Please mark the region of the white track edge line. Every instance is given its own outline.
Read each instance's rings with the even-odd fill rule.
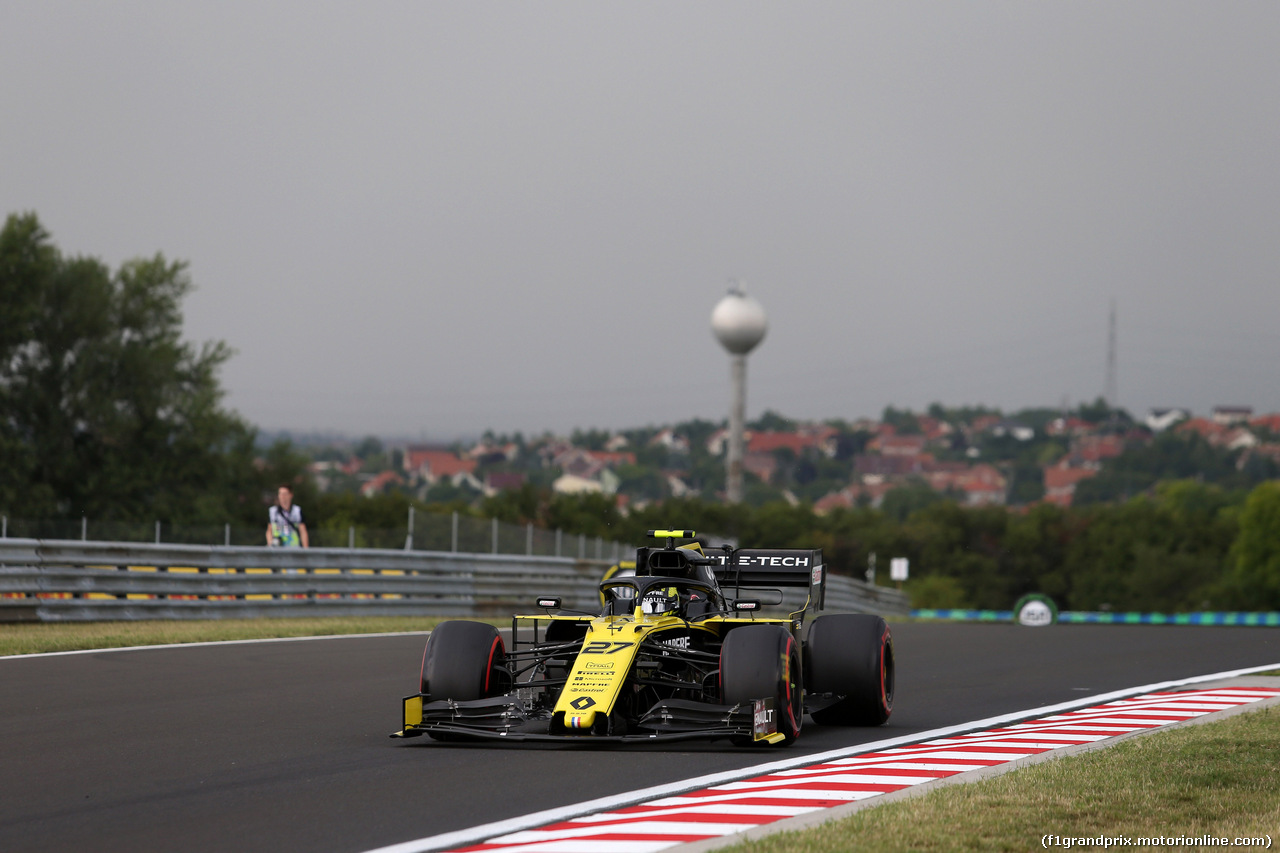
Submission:
[[[993,727],[1001,724],[1078,708],[1149,692],[1236,677],[1280,668],[1276,663],[1133,687],[1057,704],[1039,707],[899,737],[771,762],[737,770],[721,772],[595,799],[469,828],[368,850],[363,853],[426,853],[451,847],[477,843],[486,839],[602,811],[636,804],[644,801],[768,773],[957,734]]]
[[[11,660],[123,652],[205,647],[216,646],[252,644],[359,638],[373,638],[424,635],[431,633],[425,630],[419,631],[371,633],[267,638],[144,645],[72,650],[64,651],[0,656],[0,662]]]

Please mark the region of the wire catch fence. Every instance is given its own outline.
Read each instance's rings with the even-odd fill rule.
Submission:
[[[635,546],[626,543],[562,531],[452,513],[415,512],[412,508],[405,525],[397,528],[377,528],[351,525],[329,524],[307,525],[311,547],[363,549],[384,549],[561,557],[616,561],[634,554]],[[0,538],[13,538],[223,546],[266,546],[266,525],[191,525],[156,522],[96,521],[83,517],[79,520],[25,520],[0,515]]]

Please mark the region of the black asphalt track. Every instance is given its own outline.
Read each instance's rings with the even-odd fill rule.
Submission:
[[[1140,685],[1280,661],[1280,628],[1247,628],[1065,625],[1034,629],[1008,625],[908,623],[893,625],[898,667],[898,695],[891,723],[878,729],[836,729],[807,725],[795,747],[782,752],[706,744],[616,749],[438,744],[427,739],[392,741],[386,735],[399,727],[399,699],[416,689],[423,637],[360,638],[113,652],[0,661],[0,851],[246,851],[350,853],[688,777],[946,726]]]

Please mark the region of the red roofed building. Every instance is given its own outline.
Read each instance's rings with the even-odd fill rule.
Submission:
[[[1051,436],[1072,435],[1085,435],[1096,431],[1096,425],[1075,417],[1059,417],[1049,422],[1045,428],[1045,433]]]
[[[1230,425],[1248,422],[1253,416],[1252,407],[1244,406],[1215,406],[1212,411],[1212,421],[1224,425]]]
[[[766,483],[770,483],[777,470],[779,464],[776,456],[772,453],[753,453],[749,452],[744,455],[742,464],[743,470],[756,476]]]
[[[1076,486],[1081,481],[1097,475],[1096,469],[1066,467],[1060,463],[1047,467],[1043,470],[1045,493],[1044,501],[1068,508],[1072,503]]]
[[[746,443],[746,449],[747,453],[761,454],[770,453],[782,449],[788,449],[799,455],[807,448],[814,446],[813,438],[790,432],[755,432]]]
[[[441,479],[449,479],[458,474],[472,474],[477,466],[477,461],[473,459],[463,460],[450,450],[410,444],[406,449],[404,457],[404,468],[411,478],[433,484]]]
[[[1243,468],[1250,456],[1255,454],[1270,459],[1276,463],[1280,463],[1280,444],[1272,443],[1263,443],[1247,449],[1238,462],[1238,467]]]
[[[1249,425],[1256,429],[1264,429],[1268,430],[1274,434],[1280,434],[1280,414],[1274,413],[1254,417],[1249,420]]]
[[[489,464],[512,461],[518,458],[520,450],[518,444],[511,442],[501,445],[483,440],[470,449],[467,454],[468,458],[473,459],[480,463]]]
[[[777,432],[759,432],[752,435],[750,440],[746,442],[746,449],[747,453],[762,454],[772,453],[778,450],[785,449],[790,450],[798,455],[811,444],[805,437],[795,433]]]
[[[516,472],[501,472],[495,471],[486,475],[484,483],[487,492],[495,493],[503,491],[520,489],[526,483],[526,475]]]
[[[612,452],[604,451],[591,451],[579,448],[572,448],[556,456],[552,463],[556,467],[560,468],[562,472],[589,479],[596,478],[604,469],[611,469],[623,464],[635,465],[635,454],[627,451]]]
[[[816,515],[824,516],[836,509],[850,509],[854,507],[854,498],[849,488],[840,491],[829,493],[814,503],[813,510]]]
[[[1074,443],[1073,455],[1083,462],[1086,467],[1099,467],[1103,459],[1113,458],[1122,454],[1124,450],[1124,441],[1121,437],[1112,435],[1098,436],[1083,436]]]
[[[1204,418],[1192,418],[1174,427],[1176,433],[1186,433],[1195,432],[1212,444],[1216,445],[1220,443],[1227,430],[1226,426]]]
[[[366,498],[386,492],[393,485],[404,485],[404,480],[398,473],[388,470],[375,475],[372,479],[360,486],[360,493]]]
[[[1257,446],[1261,441],[1251,430],[1242,427],[1229,429],[1221,438],[1221,445],[1230,450],[1237,450]]]
[[[855,503],[865,497],[873,509],[882,507],[885,495],[890,491],[897,487],[895,483],[885,481],[876,483],[867,483],[851,486],[850,491],[852,498]]]
[[[931,486],[938,491],[954,491],[963,494],[965,505],[972,506],[1002,505],[1006,502],[1007,481],[1003,474],[993,466],[988,464],[980,464],[961,470],[936,470],[926,475]]]
[[[923,454],[916,456],[868,454],[859,454],[854,457],[854,473],[860,477],[899,478],[914,474],[924,473],[933,463],[932,454]]]
[[[920,457],[924,452],[926,441],[925,437],[921,435],[883,435],[868,444],[868,448],[877,447],[882,455],[888,457]]]
[[[990,429],[1002,420],[1002,416],[993,414],[991,415],[981,415],[973,418],[969,424],[969,429],[974,433],[980,433]]]
[[[922,434],[929,442],[939,442],[954,432],[954,428],[948,422],[924,415],[917,416],[917,422]]]
[[[771,431],[755,432],[746,432],[745,437],[746,453],[766,454],[785,449],[799,456],[809,449],[815,449],[829,457],[834,457],[839,430],[825,425],[803,426],[792,432]]]
[[[636,461],[635,453],[628,451],[586,451],[589,457],[609,467],[615,467],[622,464],[635,465]]]
[[[680,453],[687,453],[689,450],[689,440],[683,436],[676,434],[671,428],[664,428],[651,438],[649,442],[650,446],[660,446],[672,451]]]

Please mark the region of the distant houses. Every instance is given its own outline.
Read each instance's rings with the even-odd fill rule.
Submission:
[[[968,507],[1001,506],[1039,501],[1065,507],[1073,505],[1078,485],[1103,471],[1107,461],[1164,433],[1198,436],[1214,447],[1239,452],[1242,466],[1252,455],[1280,462],[1280,414],[1255,415],[1249,406],[1216,406],[1208,417],[1196,417],[1187,408],[1153,408],[1140,426],[1129,421],[1096,423],[1074,415],[1048,416],[1030,409],[1026,421],[985,412],[952,421],[927,414],[895,418],[896,425],[868,419],[830,424],[800,423],[789,429],[748,430],[744,437],[743,470],[767,493],[795,504],[806,498],[818,514],[858,506],[879,507],[895,488],[928,488]],[[611,496],[623,511],[670,497],[722,497],[722,483],[707,481],[708,462],[727,453],[728,433],[724,428],[696,430],[698,447],[676,427],[591,435],[591,447],[577,446],[573,440],[547,435],[531,441],[486,438],[468,447],[412,444],[385,453],[399,463],[397,469],[374,470],[362,459],[316,462],[311,467],[320,488],[355,488],[364,496],[406,490],[422,498],[442,484],[480,496],[519,489],[533,481],[559,495],[596,494]],[[1042,480],[1026,481],[1026,462],[1012,462],[1029,454],[1050,459],[1039,467]]]

